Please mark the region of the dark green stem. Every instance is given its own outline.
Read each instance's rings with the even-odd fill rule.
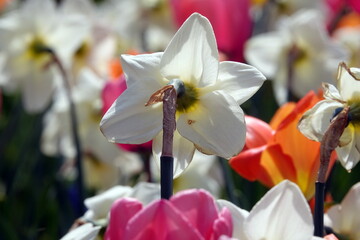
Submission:
[[[78,216],[79,217],[83,215],[86,209],[84,203],[84,185],[83,180],[82,157],[82,152],[80,140],[78,132],[78,124],[75,105],[71,93],[71,89],[67,73],[62,64],[55,52],[48,48],[47,51],[52,57],[52,63],[56,65],[59,70],[63,80],[68,100],[69,100],[70,115],[71,127],[73,136],[73,140],[75,145],[76,151],[75,163],[78,174],[76,183],[79,195],[79,200],[77,204]]]

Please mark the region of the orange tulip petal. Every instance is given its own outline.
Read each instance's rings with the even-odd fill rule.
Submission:
[[[240,175],[246,179],[250,181],[260,180],[263,184],[270,187],[273,186],[271,178],[269,175],[267,170],[263,168],[260,164],[261,156],[267,145],[263,145],[265,146],[250,149],[242,152],[238,155],[229,160],[230,166]]]

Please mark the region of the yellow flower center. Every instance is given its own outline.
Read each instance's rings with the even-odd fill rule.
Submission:
[[[360,124],[360,97],[355,97],[357,98],[353,98],[347,101],[347,103],[350,107],[349,116],[349,121],[352,123],[357,125]]]
[[[179,94],[178,93],[177,102],[177,112],[182,113],[191,111],[195,106],[199,99],[199,90],[192,84],[188,83],[184,83],[184,92]]]
[[[48,50],[49,48],[42,39],[38,37],[34,37],[28,44],[26,52],[26,56],[30,59],[40,61],[45,57],[48,56],[47,48]]]
[[[297,45],[294,45],[290,48],[288,53],[290,58],[291,63],[295,65],[301,64],[305,60],[307,59],[307,53],[304,47],[298,45],[300,44],[295,44]]]

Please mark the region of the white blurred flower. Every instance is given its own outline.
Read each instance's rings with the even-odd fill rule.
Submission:
[[[114,24],[104,19],[111,14],[107,11],[103,13],[102,8],[97,7],[89,1],[85,0],[66,0],[62,2],[60,10],[66,16],[75,14],[84,16],[90,27],[87,32],[82,43],[76,50],[74,54],[72,70],[75,78],[79,72],[83,67],[87,67],[103,78],[108,79],[109,62],[116,56],[117,41],[115,32],[113,28]],[[117,24],[122,24],[122,22],[118,22]]]
[[[51,57],[47,50],[50,49],[55,52],[65,67],[71,65],[71,58],[74,52],[79,46],[83,40],[85,31],[87,31],[88,25],[84,19],[78,15],[69,15],[65,18],[57,10],[54,1],[42,0],[29,0],[22,4],[19,8],[4,15],[0,20],[0,49],[5,55],[5,73],[7,76],[7,81],[2,83],[6,90],[13,91],[20,89],[25,110],[29,112],[38,112],[43,110],[50,102],[54,86],[54,76],[56,70],[46,65],[51,64]]]
[[[90,70],[86,68],[80,72],[79,81],[72,89],[72,94],[74,101],[78,123],[78,132],[84,156],[85,164],[84,163],[85,170],[90,170],[85,175],[88,183],[93,187],[102,187],[99,189],[105,189],[115,184],[120,181],[119,177],[130,176],[141,171],[142,167],[140,159],[138,155],[134,153],[122,151],[119,147],[106,141],[100,131],[98,126],[102,115],[101,108],[101,93],[104,83]],[[69,104],[66,93],[58,90],[54,104],[44,117],[44,126],[41,149],[46,154],[52,156],[59,154],[65,157],[66,160],[71,161],[75,158],[76,150],[73,140],[73,135],[71,125]],[[71,164],[66,165],[71,167],[67,170],[72,171]]]
[[[208,20],[199,14],[192,14],[178,31],[166,49],[164,53],[158,53],[133,56],[123,55],[122,60],[123,68],[127,78],[127,90],[114,102],[101,121],[100,126],[103,133],[109,140],[113,142],[137,144],[146,142],[153,139],[153,151],[156,161],[159,163],[162,145],[162,102],[147,107],[145,104],[154,93],[168,84],[174,79],[178,79],[184,85],[185,91],[182,96],[178,96],[177,105],[177,130],[174,135],[173,153],[175,160],[174,168],[175,176],[179,175],[187,166],[192,158],[195,148],[205,153],[217,155],[227,158],[234,156],[242,149],[245,139],[245,131],[244,114],[239,105],[251,97],[261,86],[265,78],[259,71],[248,65],[232,62],[218,62],[218,55],[214,33]]]
[[[115,186],[104,192],[98,195],[85,199],[85,204],[88,209],[84,216],[85,220],[90,221],[101,221],[107,217],[113,202],[118,199],[128,197],[134,198],[146,205],[155,200],[160,198],[160,188],[159,184],[142,182],[139,182],[136,186],[132,187],[126,186]]]
[[[287,180],[285,180],[267,192],[253,208],[250,212],[241,209],[229,202],[224,200],[218,200],[219,207],[226,207],[231,211],[234,225],[233,237],[237,239],[244,240],[307,240],[323,239],[319,238],[313,237],[313,222],[310,208],[305,198],[297,185]]]
[[[359,116],[360,103],[359,99],[360,93],[360,68],[348,68],[345,63],[341,63],[338,68],[337,85],[338,89],[334,86],[330,84],[323,84],[325,100],[320,101],[311,109],[307,111],[299,122],[298,128],[305,136],[312,140],[321,141],[325,132],[330,124],[330,120],[346,106],[350,106],[349,115],[349,123],[341,136],[339,146],[335,149],[337,153],[338,158],[343,166],[348,170],[350,170],[360,161],[360,154],[359,150],[360,146],[359,129]]]
[[[211,193],[211,195],[216,198],[220,197],[221,191],[223,190],[224,184],[223,178],[221,169],[219,163],[216,156],[203,154],[196,150],[192,162],[188,168],[178,178],[174,179],[174,192],[177,192],[183,190],[195,188],[200,189],[204,189]]]
[[[61,240],[94,240],[97,236],[99,232],[101,227],[99,226],[92,226],[94,225],[90,223],[86,223],[82,225],[74,229],[73,229],[60,239]]]
[[[360,65],[360,54],[359,56],[360,48],[360,27],[346,27],[344,28],[340,28],[336,30],[333,34],[333,38],[337,40],[345,46],[349,51],[350,55],[348,65],[351,67],[359,67]]]
[[[324,217],[324,222],[325,226],[331,227],[335,232],[335,233],[339,234],[345,238],[343,239],[360,239],[360,218],[359,214],[360,206],[360,183],[356,183],[350,190],[346,195],[340,204],[335,205],[330,208],[327,212]]]
[[[284,20],[277,31],[261,34],[252,38],[247,42],[245,52],[245,57],[250,64],[252,64],[265,74],[266,77],[274,80],[273,85],[276,98],[280,105],[287,101],[289,89],[296,97],[301,98],[310,90],[317,90],[320,86],[321,82],[327,82],[334,78],[337,64],[341,61],[347,60],[348,53],[343,46],[331,40],[326,31],[325,25],[321,18],[321,14],[316,11],[309,10],[305,11],[301,11]]]

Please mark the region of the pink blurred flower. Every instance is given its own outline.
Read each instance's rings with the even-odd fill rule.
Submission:
[[[198,12],[208,18],[213,27],[219,50],[221,52],[226,55],[227,60],[244,61],[243,52],[245,41],[250,37],[252,30],[252,23],[250,18],[249,9],[250,5],[249,0],[171,0],[170,2],[176,24],[179,26],[194,12]]]
[[[101,109],[104,115],[113,103],[125,90],[127,88],[126,83],[125,76],[123,75],[122,74],[119,78],[108,81],[102,91],[103,108]],[[118,144],[118,146],[125,150],[135,152],[150,153],[152,148],[152,142],[151,141],[141,144]]]
[[[325,2],[332,12],[338,12],[345,8],[346,7],[350,7],[354,10],[358,12],[360,12],[360,1],[358,0],[326,0]]]
[[[178,193],[169,200],[162,199],[151,203],[150,205],[144,207],[141,202],[130,198],[124,198],[120,199],[113,204],[110,213],[109,225],[105,234],[105,240],[124,240],[128,239],[147,240],[151,240],[155,239],[160,240],[166,239],[179,240],[183,239],[192,240],[213,240],[218,239],[222,236],[227,236],[231,237],[233,229],[231,213],[227,208],[222,208],[221,213],[218,209],[215,200],[210,194],[203,190],[187,190]]]

